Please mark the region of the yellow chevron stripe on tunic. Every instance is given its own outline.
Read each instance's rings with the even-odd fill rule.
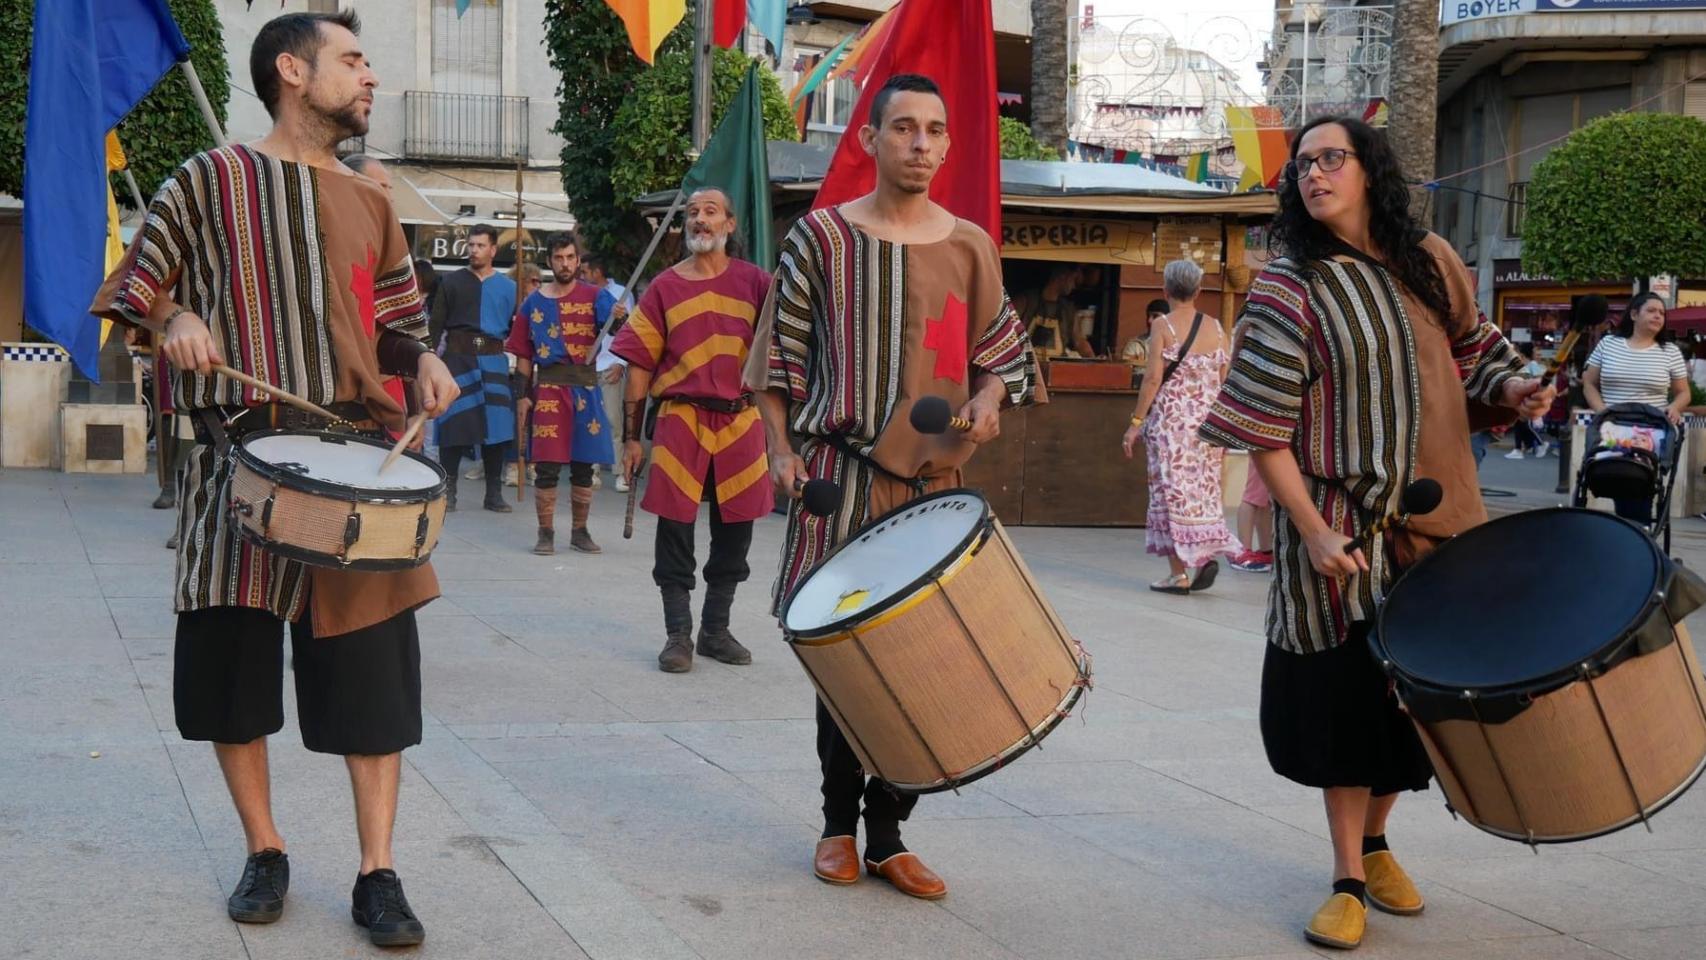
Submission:
[[[686,496],[693,502],[697,503],[703,495],[703,483],[665,447],[661,445],[653,445],[653,459],[654,469],[660,471]]]
[[[653,321],[641,310],[637,308],[630,314],[627,324],[635,332],[654,363],[662,358],[664,346],[664,338]]]
[[[670,369],[657,377],[652,384],[653,396],[658,395],[681,381],[715,358],[721,356],[733,357],[738,361],[744,360],[747,349],[746,341],[740,337],[726,334],[713,334],[680,355]]]
[[[749,323],[753,322],[756,316],[757,305],[746,301],[714,292],[704,292],[665,310],[665,329],[672,331],[680,325],[703,313],[712,312],[739,318]]]
[[[759,418],[757,408],[750,408],[738,415],[728,424],[716,431],[707,431],[700,422],[698,408],[686,402],[670,402],[661,415],[662,419],[672,417],[682,421],[693,433],[702,448],[709,454],[714,455],[726,449],[744,437]]]
[[[767,478],[769,474],[767,456],[761,452],[754,461],[738,473],[726,479],[720,480],[717,485],[718,502],[728,502],[761,480]]]

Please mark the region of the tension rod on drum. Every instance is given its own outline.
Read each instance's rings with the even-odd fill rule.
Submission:
[[[1614,731],[1611,728],[1598,696],[1589,665],[1585,663],[1578,666],[1582,679],[1586,684],[1610,743],[1635,807],[1638,816],[1649,834],[1653,833],[1646,811],[1628,769]]]
[[[1461,696],[1468,703],[1491,760],[1492,760],[1520,826],[1527,838],[1525,842],[1529,845],[1533,854],[1538,855],[1538,848],[1534,832],[1517,799],[1503,764],[1487,732],[1487,725],[1482,719],[1477,706],[1475,692],[1466,689]]]

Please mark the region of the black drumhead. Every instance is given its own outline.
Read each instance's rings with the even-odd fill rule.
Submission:
[[[1446,542],[1404,575],[1392,590],[1378,617],[1377,651],[1401,677],[1435,688],[1481,691],[1546,686],[1626,640],[1651,611],[1662,582],[1664,557],[1642,530],[1610,514],[1581,509],[1559,508],[1514,514],[1488,522]]]

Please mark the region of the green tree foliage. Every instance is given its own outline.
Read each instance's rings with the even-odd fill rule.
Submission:
[[[119,136],[139,186],[146,193],[155,190],[178,165],[195,153],[211,147],[214,142],[182,74],[174,68],[119,126]],[[0,21],[9,28],[0,35],[0,191],[21,196],[25,163],[24,144],[33,0],[0,0]],[[169,0],[169,8],[191,47],[191,57],[222,125],[225,121],[228,95],[228,69],[222,31],[213,0]],[[118,176],[112,181],[120,204],[131,205],[129,191]]]
[[[1526,272],[1551,275],[1567,283],[1607,278],[1634,279],[1657,275],[1706,276],[1706,122],[1679,114],[1626,113],[1600,118],[1573,134],[1537,165],[1527,190],[1527,208],[1523,231],[1523,265]]]
[[[633,52],[622,22],[605,3],[582,0],[546,0],[545,42],[552,64],[562,77],[558,88],[559,116],[553,129],[563,140],[561,177],[581,234],[594,249],[619,256],[636,254],[631,238],[643,230],[644,220],[617,204],[610,176],[616,158],[615,127],[619,110],[642,75],[650,69]],[[685,54],[691,49],[692,4],[687,14],[661,45],[659,57]]]
[[[641,74],[617,115],[614,132],[614,161],[609,174],[616,202],[624,205],[645,194],[678,186],[690,167],[692,58],[690,48],[660,56],[654,68]],[[717,48],[713,64],[712,132],[739,90],[751,58],[736,51]],[[766,139],[795,140],[798,134],[794,119],[774,72],[761,67],[760,80]]]
[[[999,117],[1000,156],[1004,159],[1043,160],[1053,161],[1061,159],[1057,152],[1038,141],[1029,127],[1017,120],[1006,117]]]

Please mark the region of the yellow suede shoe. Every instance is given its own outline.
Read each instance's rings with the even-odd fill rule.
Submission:
[[[1363,862],[1366,875],[1367,895],[1370,902],[1376,908],[1388,913],[1400,915],[1414,915],[1422,912],[1425,904],[1418,890],[1390,851],[1379,851],[1364,855]]]
[[[1358,898],[1348,893],[1334,893],[1315,913],[1305,930],[1305,936],[1309,941],[1325,946],[1343,949],[1353,949],[1360,945],[1366,922],[1366,909]]]

